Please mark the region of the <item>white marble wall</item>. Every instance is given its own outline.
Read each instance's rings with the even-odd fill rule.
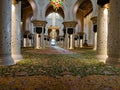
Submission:
[[[0,65],[10,65],[14,64],[14,62],[11,56],[11,0],[1,0],[0,3],[0,23],[1,21],[0,28]]]
[[[93,38],[94,34],[93,29],[93,24],[91,20],[92,14],[91,12],[89,15],[84,18],[84,33],[86,33],[87,37],[87,41],[88,45],[93,45],[93,40],[94,36]],[[85,38],[84,37],[84,39],[85,39]]]
[[[94,17],[98,16],[98,9],[97,0],[91,0],[93,8],[92,17]]]

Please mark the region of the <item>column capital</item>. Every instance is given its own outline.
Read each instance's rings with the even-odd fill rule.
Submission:
[[[32,20],[34,21],[30,21],[32,22],[34,26],[44,26],[48,23],[46,21],[38,20]]]
[[[65,21],[67,22],[63,22],[63,25],[66,27],[73,27],[74,28],[76,26],[77,22],[75,21]]]
[[[83,39],[84,32],[79,32],[77,33],[79,38],[82,39]]]
[[[77,34],[81,36],[85,35],[84,34],[84,32],[78,32]]]
[[[26,35],[30,34],[30,31],[26,31],[25,30],[24,35]]]
[[[94,25],[97,25],[97,16],[93,17],[91,19]]]

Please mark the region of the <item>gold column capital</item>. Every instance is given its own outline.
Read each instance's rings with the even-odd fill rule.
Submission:
[[[77,22],[75,21],[65,21],[67,22],[63,22],[63,25],[66,27],[73,27],[74,28],[76,26]]]
[[[93,17],[91,19],[94,25],[97,25],[97,16]]]
[[[47,22],[46,21],[38,20],[32,20],[34,21],[30,21],[32,22],[34,26],[46,26]]]

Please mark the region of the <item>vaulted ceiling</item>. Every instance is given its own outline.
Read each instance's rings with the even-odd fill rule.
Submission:
[[[85,0],[80,4],[79,9],[83,11],[84,15],[85,16],[87,16],[91,11],[92,13],[93,7],[92,9],[92,4],[90,0]],[[30,7],[30,5],[28,1],[29,0],[21,0],[22,2],[22,6],[21,4],[22,10],[22,12],[25,8]],[[52,6],[47,7],[50,8],[46,10],[46,16],[50,13],[55,12],[55,11]],[[61,8],[57,10],[57,14],[58,12],[64,19],[64,10],[63,12],[62,8]]]
[[[29,2],[27,1],[29,0],[22,0],[21,4],[22,2],[21,8],[22,6],[22,10],[23,9],[30,6]]]
[[[93,7],[92,9],[92,4],[90,0],[85,0],[80,4],[79,8],[82,12],[83,10],[84,16],[87,16],[91,11],[92,13]]]
[[[32,13],[32,9],[29,2],[27,1],[29,0],[21,0],[21,18],[22,20],[25,19],[25,15],[23,14],[28,14],[23,12],[26,12],[26,9],[30,10]]]
[[[51,4],[47,9],[46,11],[46,15],[44,16],[48,16],[50,13],[55,12],[62,16],[64,19],[64,12],[62,8],[60,8],[56,11]]]

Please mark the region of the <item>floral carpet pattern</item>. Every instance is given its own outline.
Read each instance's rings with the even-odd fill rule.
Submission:
[[[0,66],[0,90],[120,90],[120,68],[118,67],[108,65],[100,62],[95,58],[96,52],[91,49],[78,49],[80,48],[70,51],[71,52],[75,52],[75,53],[59,54],[52,54],[50,51],[49,54],[42,54],[41,51],[43,50],[35,50],[31,48],[23,48],[22,50],[22,54],[24,58],[25,59],[21,61],[15,65],[9,66]],[[46,49],[42,51],[48,52],[49,50],[50,49]]]

